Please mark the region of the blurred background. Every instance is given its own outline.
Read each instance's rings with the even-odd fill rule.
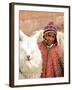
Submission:
[[[31,35],[33,31],[39,30],[44,28],[49,22],[53,22],[57,25],[58,29],[58,30],[63,31],[64,31],[64,13],[62,12],[43,12],[45,11],[42,12],[38,11],[40,12],[36,11],[28,11],[20,10],[19,13],[19,23],[20,27],[19,25],[20,30],[22,30],[25,34],[30,35]]]

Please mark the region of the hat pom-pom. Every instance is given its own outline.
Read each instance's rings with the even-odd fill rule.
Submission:
[[[49,25],[54,25],[54,23],[53,22],[49,22],[48,26]]]

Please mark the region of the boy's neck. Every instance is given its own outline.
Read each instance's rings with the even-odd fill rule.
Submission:
[[[50,44],[52,45],[47,45],[47,48],[51,48],[54,44]]]
[[[44,40],[43,43],[47,48],[51,48],[54,44],[48,45]]]

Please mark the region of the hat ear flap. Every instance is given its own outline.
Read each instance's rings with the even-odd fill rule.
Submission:
[[[45,39],[45,36],[43,34],[43,39]]]
[[[43,35],[43,39],[47,40],[45,37],[45,35]]]
[[[58,44],[56,35],[55,37],[54,44],[57,45]]]

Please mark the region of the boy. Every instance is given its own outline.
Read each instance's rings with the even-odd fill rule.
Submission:
[[[56,39],[57,33],[57,29],[56,24],[55,26],[53,22],[52,22],[50,23],[44,28],[43,37],[44,40],[38,44],[41,51],[43,62],[42,75],[41,76],[42,78],[53,77],[63,77],[64,75],[64,65],[63,63],[64,61],[63,62],[64,58],[63,54],[64,54],[57,42],[57,37]]]

